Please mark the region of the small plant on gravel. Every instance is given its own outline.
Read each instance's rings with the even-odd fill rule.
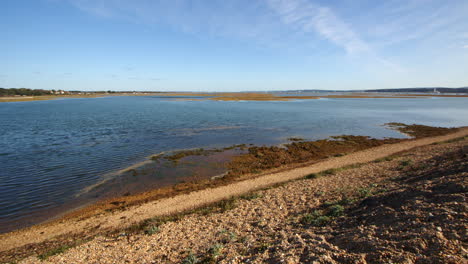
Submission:
[[[358,200],[355,198],[351,198],[347,196],[344,196],[336,203],[343,206],[350,205],[356,202]]]
[[[223,243],[227,243],[238,240],[237,239],[237,234],[234,232],[223,229],[218,234],[220,237],[220,241]]]
[[[327,224],[331,220],[330,217],[326,216],[320,216],[316,218],[312,224],[315,226],[323,226]]]
[[[312,173],[304,177],[306,179],[315,179],[319,177],[319,174],[315,173]]]
[[[399,165],[399,169],[404,169],[406,167],[413,165],[413,161],[408,159],[406,159],[401,161],[400,161]]]
[[[344,214],[344,210],[345,210],[343,206],[338,204],[334,205],[329,208],[328,209],[327,215],[333,217],[338,217]]]
[[[258,246],[257,249],[258,247],[258,251],[263,252],[267,250],[268,248],[272,246],[271,243],[265,241],[261,241]]]
[[[372,195],[372,189],[368,187],[365,187],[358,189],[358,192],[361,198],[366,198]]]
[[[332,175],[340,171],[338,170],[340,169],[327,169],[329,170],[326,170],[320,173],[323,175]]]
[[[234,198],[226,199],[228,200],[223,200],[218,203],[218,205],[221,210],[221,212],[224,212],[233,209],[237,206],[237,199],[233,197]]]
[[[300,222],[303,224],[308,225],[319,226],[323,226],[329,222],[331,220],[329,216],[323,215],[321,211],[316,210],[311,213],[304,214],[301,219]]]
[[[64,252],[71,248],[72,247],[68,245],[65,245],[58,247],[51,250],[42,254],[38,255],[38,258],[41,260],[45,260],[51,256],[63,253]]]
[[[159,232],[159,227],[157,226],[151,225],[153,226],[149,226],[145,231],[145,234],[150,235],[151,235],[155,234]]]
[[[260,198],[264,197],[263,196],[263,195],[259,193],[250,193],[240,196],[241,199],[248,200],[252,200]]]
[[[193,264],[200,263],[200,262],[197,257],[193,254],[194,253],[190,251],[188,254],[188,255],[182,262],[182,264]]]
[[[392,156],[386,156],[388,157],[380,158],[373,161],[376,163],[378,163],[386,161],[390,161],[394,159],[396,157]]]
[[[216,259],[217,257],[221,256],[221,252],[224,246],[221,244],[216,244],[214,245],[210,248],[209,253],[211,254],[212,258]]]

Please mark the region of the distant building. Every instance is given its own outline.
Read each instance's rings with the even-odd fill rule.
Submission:
[[[56,93],[54,94],[59,95],[67,94],[69,93],[63,90],[58,90],[54,92]]]

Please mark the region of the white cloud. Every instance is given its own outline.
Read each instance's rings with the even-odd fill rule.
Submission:
[[[158,0],[136,0],[132,1],[114,0],[67,0],[80,9],[88,13],[105,18],[122,19],[141,24],[164,24],[169,25],[181,31],[190,33],[198,36],[205,35],[249,41],[262,46],[276,47],[286,52],[293,51],[298,47],[301,52],[319,53],[324,51],[316,48],[320,43],[320,39],[324,39],[336,46],[341,48],[356,61],[365,62],[369,65],[379,65],[394,71],[400,71],[401,67],[387,59],[379,56],[373,47],[359,36],[352,26],[335,13],[332,8],[316,4],[308,0],[260,0],[248,2],[235,0],[213,0],[208,3],[201,1],[175,0],[170,1]]]
[[[267,0],[270,7],[278,13],[284,23],[306,33],[318,33],[321,37],[342,48],[359,63],[364,63],[364,66],[372,70],[380,66],[392,72],[405,72],[406,69],[391,61],[378,55],[376,51],[355,32],[349,24],[348,24],[337,15],[330,8],[314,4],[309,1],[303,0]]]
[[[280,15],[284,23],[295,27],[306,32],[316,32],[326,39],[339,46],[344,48],[349,54],[370,51],[369,45],[359,38],[356,33],[329,8],[316,5],[304,0],[268,0],[269,6]]]
[[[464,45],[463,48],[468,49],[468,44],[466,45]]]

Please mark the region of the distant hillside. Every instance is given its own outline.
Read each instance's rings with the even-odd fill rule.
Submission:
[[[382,89],[360,90],[320,90],[314,89],[300,90],[296,90],[274,91],[277,92],[295,93],[308,92],[322,93],[327,92],[374,92],[397,93],[433,93],[435,88],[437,92],[444,93],[468,93],[468,87],[453,88],[441,87],[426,87],[422,88],[392,88]]]
[[[381,89],[369,90],[365,90],[365,92],[400,92],[409,93],[413,92],[420,93],[430,93],[434,92],[434,90],[441,93],[468,93],[468,87],[453,88],[439,87],[430,87],[426,88],[399,88]]]

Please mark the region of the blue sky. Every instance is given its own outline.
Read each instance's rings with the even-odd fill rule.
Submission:
[[[0,2],[0,87],[22,87],[46,89],[91,90],[228,91],[306,89],[369,89],[399,87],[445,86],[454,87],[468,86],[468,0],[462,0],[246,0],[27,0],[5,0]]]

